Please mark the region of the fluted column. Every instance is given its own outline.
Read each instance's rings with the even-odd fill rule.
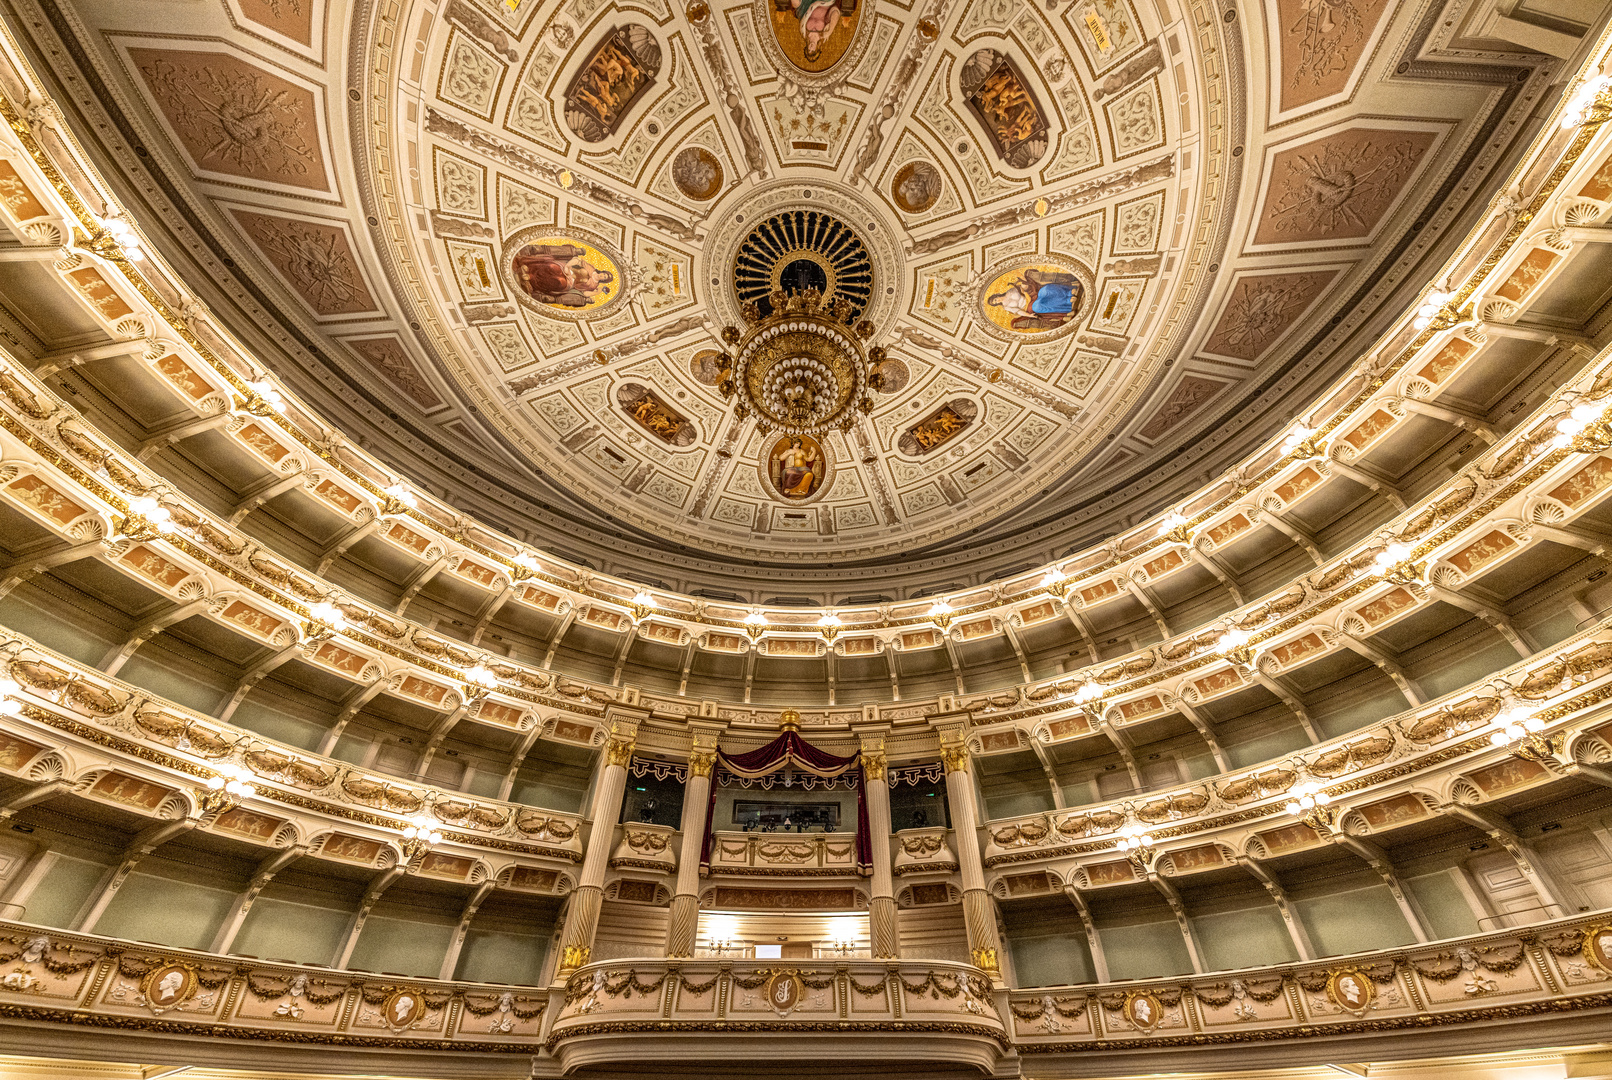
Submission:
[[[588,963],[601,909],[604,880],[614,840],[614,828],[620,815],[639,718],[612,709],[610,713],[611,731],[604,750],[603,767],[594,802],[592,827],[578,882],[568,904],[556,979],[563,979],[577,968]]]
[[[962,741],[963,731],[941,731],[942,753],[946,771],[948,806],[950,811],[964,893],[964,915],[971,961],[976,966],[1000,978],[1000,947],[993,900],[985,887],[983,862],[978,840],[976,800],[968,750]]]
[[[688,957],[693,955],[697,933],[700,858],[704,839],[712,778],[716,760],[716,742],[721,726],[690,723],[694,731],[681,816],[681,842],[675,892],[670,904],[666,950],[667,957]]]
[[[893,891],[891,852],[891,816],[883,733],[864,737],[862,743],[862,767],[866,785],[864,796],[867,809],[872,863],[870,906],[871,955],[875,958],[900,958],[900,943],[896,904]]]

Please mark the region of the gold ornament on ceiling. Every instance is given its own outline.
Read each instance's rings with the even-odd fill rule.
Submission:
[[[724,376],[717,387],[727,398],[736,399],[735,415],[741,419],[753,416],[762,432],[776,430],[788,435],[817,435],[831,429],[850,431],[857,414],[871,411],[873,405],[868,393],[869,368],[885,360],[884,348],[876,346],[864,352],[862,344],[875,330],[869,321],[855,319],[855,306],[843,296],[826,300],[816,288],[795,291],[775,290],[768,298],[771,314],[763,315],[757,303],[745,302],[743,309],[749,327],[745,332],[731,326],[723,329],[723,340],[737,348],[734,358],[723,357]]]

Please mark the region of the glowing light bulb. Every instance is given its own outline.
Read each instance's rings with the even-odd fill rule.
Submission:
[[[395,483],[384,489],[385,493],[393,499],[411,509],[418,507],[418,501],[416,497],[408,487],[400,483]]]
[[[346,619],[339,607],[329,601],[321,601],[310,605],[309,612],[310,618],[328,625],[338,632],[346,629],[347,623]]]
[[[819,618],[817,625],[821,627],[830,628],[836,628],[842,625],[842,620],[835,614],[831,612],[825,614]]]

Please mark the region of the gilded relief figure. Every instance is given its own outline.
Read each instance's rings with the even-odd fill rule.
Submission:
[[[645,26],[629,25],[615,28],[600,42],[572,79],[564,93],[566,123],[586,142],[599,142],[613,135],[634,104],[653,83],[661,62],[661,46]]]
[[[943,408],[932,418],[914,427],[912,432],[922,451],[926,452],[945,442],[962,429],[967,424],[958,414],[949,408]]]
[[[987,132],[999,157],[1013,168],[1027,168],[1041,158],[1048,146],[1046,117],[1028,82],[1012,59],[988,48],[973,54],[960,74],[960,84],[970,108]]]
[[[804,436],[792,436],[776,443],[769,460],[769,474],[776,489],[785,499],[804,499],[815,493],[821,485],[822,477],[821,461],[822,453],[820,446],[814,440]]]

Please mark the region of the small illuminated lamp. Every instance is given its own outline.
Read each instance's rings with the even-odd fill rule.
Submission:
[[[1328,805],[1331,801],[1331,796],[1320,788],[1319,783],[1307,782],[1293,790],[1294,797],[1284,805],[1288,814],[1300,816],[1311,810]]]
[[[833,612],[822,614],[817,623],[825,639],[831,642],[838,633],[843,621]]]
[[[498,679],[496,675],[484,662],[479,662],[465,670],[463,674],[466,682],[483,690],[489,690],[495,688],[498,684]]]
[[[541,567],[539,562],[534,555],[526,551],[521,551],[511,559],[512,564],[523,571],[534,574],[540,571]]]
[[[753,627],[763,627],[767,625],[767,619],[758,611],[751,611],[744,617],[743,621],[745,625]]]
[[[1568,414],[1557,421],[1555,426],[1557,433],[1552,443],[1553,447],[1560,449],[1566,448],[1571,445],[1573,438],[1582,432],[1593,422],[1601,417],[1602,411],[1594,405],[1586,402],[1582,402],[1572,408]]]
[[[104,222],[106,230],[123,250],[125,257],[132,262],[142,262],[145,256],[139,238],[128,223],[120,217],[111,217]]]
[[[1133,824],[1121,828],[1116,848],[1134,862],[1145,867],[1151,853],[1153,837],[1140,826]]]
[[[160,504],[157,499],[149,496],[136,496],[128,499],[129,513],[142,517],[161,534],[171,532],[173,528],[171,512]]]
[[[266,378],[249,382],[248,385],[256,395],[262,399],[274,411],[283,413],[286,409],[286,402],[283,396],[275,385]]]
[[[1177,510],[1172,510],[1161,522],[1159,530],[1160,535],[1165,535],[1187,524],[1188,518]]]
[[[426,815],[422,814],[410,820],[410,823],[402,829],[403,842],[401,846],[406,856],[411,859],[433,845],[440,843],[443,838],[442,834],[434,828],[434,822]]]
[[[1094,682],[1085,682],[1076,693],[1074,699],[1076,703],[1085,704],[1101,698],[1104,693],[1103,688]]]
[[[218,767],[218,774],[208,778],[207,786],[210,790],[240,799],[250,798],[256,794],[256,787],[246,780],[251,774],[246,770],[236,765],[227,763]]]
[[[1451,293],[1438,290],[1430,290],[1425,296],[1422,305],[1418,308],[1413,324],[1414,329],[1421,330],[1428,326],[1451,297]]]
[[[384,489],[385,494],[408,508],[413,509],[418,507],[418,501],[416,497],[408,487],[401,483],[394,483]]]
[[[1228,653],[1247,646],[1251,635],[1246,631],[1236,627],[1230,627],[1217,639],[1216,646],[1218,652]]]
[[[1409,557],[1412,551],[1411,547],[1399,541],[1390,541],[1374,558],[1374,566],[1379,573],[1385,571]]]
[[[1544,722],[1521,707],[1513,706],[1499,713],[1493,722],[1493,730],[1489,737],[1492,745],[1502,748],[1514,746],[1522,742],[1527,736],[1539,733],[1545,727]]]
[[[1579,126],[1586,122],[1590,110],[1600,93],[1612,85],[1612,78],[1604,74],[1599,74],[1583,82],[1575,91],[1565,107],[1559,124],[1564,130]]]
[[[309,614],[311,619],[329,626],[333,631],[338,632],[344,631],[347,627],[347,621],[341,609],[331,602],[325,599],[309,606]]]
[[[20,692],[21,686],[16,680],[8,676],[0,675],[0,715],[17,715],[21,710],[21,703],[13,699],[12,695]]]
[[[1040,586],[1044,589],[1053,590],[1064,581],[1066,576],[1058,567],[1052,567],[1047,570],[1040,582]]]
[[[1283,451],[1291,451],[1295,449],[1314,434],[1315,430],[1300,422],[1284,439],[1282,445]]]

